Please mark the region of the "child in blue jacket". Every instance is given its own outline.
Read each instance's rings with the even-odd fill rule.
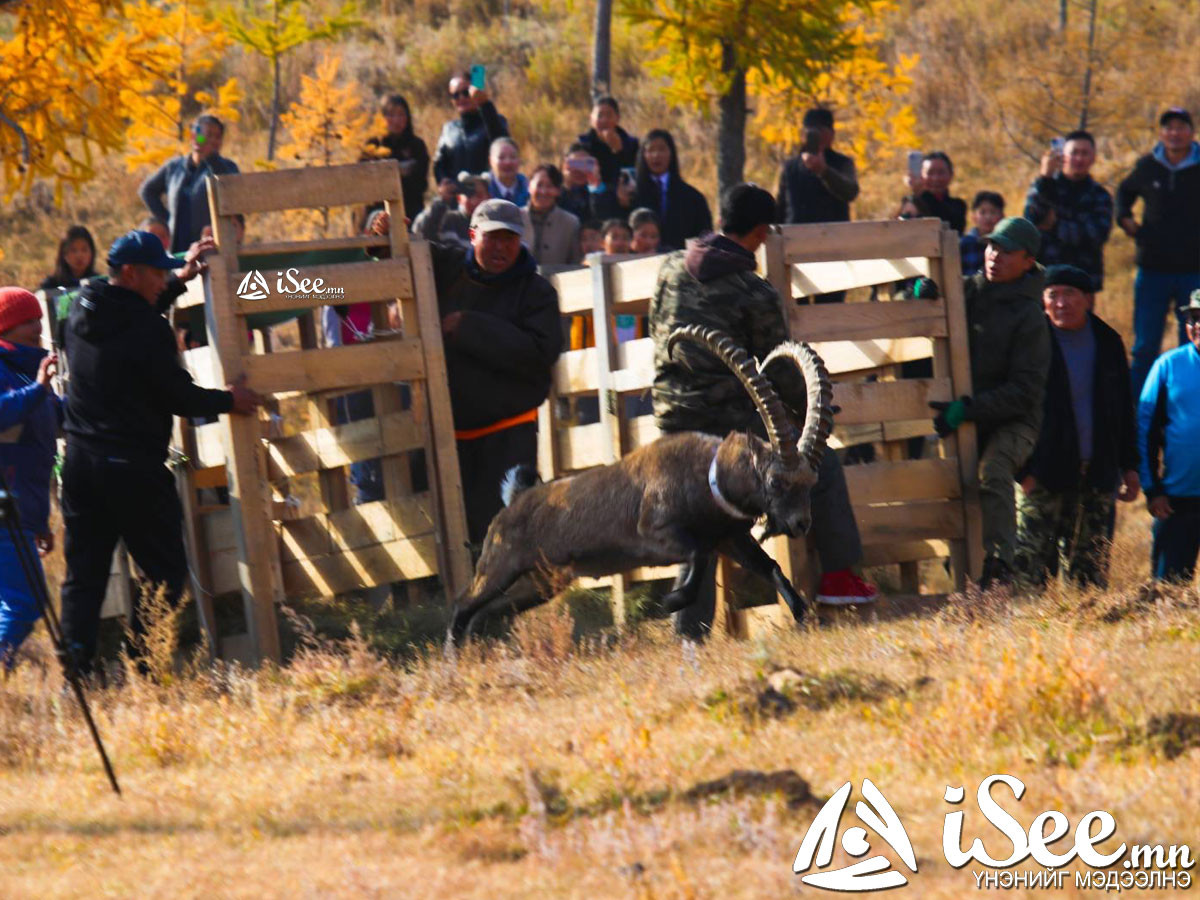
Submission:
[[[61,402],[50,387],[57,359],[41,347],[41,308],[34,294],[15,286],[0,288],[0,470],[16,499],[21,536],[34,560],[52,551],[54,539],[49,527],[50,483],[56,452],[56,435],[60,420]],[[10,670],[17,650],[31,631],[40,613],[8,527],[0,527],[0,665]]]

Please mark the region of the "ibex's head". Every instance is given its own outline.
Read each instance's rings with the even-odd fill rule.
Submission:
[[[727,336],[714,329],[697,326],[689,326],[674,330],[669,339],[668,352],[680,341],[693,342],[708,349],[728,366],[745,386],[762,419],[770,445],[751,439],[749,443],[754,471],[762,491],[759,499],[767,520],[766,535],[787,534],[794,537],[802,536],[811,524],[810,495],[832,426],[832,387],[820,357],[807,344],[790,342],[779,345],[759,365]],[[793,364],[804,380],[807,396],[804,424],[799,437],[767,373],[770,367]]]

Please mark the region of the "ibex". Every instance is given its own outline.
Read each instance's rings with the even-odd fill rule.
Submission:
[[[480,614],[504,611],[521,612],[548,600],[545,575],[565,570],[576,576],[602,577],[640,566],[684,565],[664,603],[674,610],[695,602],[702,577],[695,560],[717,550],[774,586],[786,600],[797,620],[804,616],[804,603],[782,571],[751,537],[751,526],[765,515],[767,535],[803,536],[810,526],[810,494],[832,425],[831,384],[820,357],[806,343],[782,343],[759,364],[728,337],[713,329],[692,325],[673,331],[667,346],[671,355],[680,342],[695,343],[709,350],[735,373],[754,401],[770,443],[750,433],[734,432],[723,438],[697,432],[669,434],[610,465],[542,484],[528,467],[510,472],[505,484],[506,507],[491,522],[472,584],[457,605],[449,636],[454,642],[471,633]],[[767,373],[775,365],[795,366],[804,380],[807,405],[800,437]],[[532,576],[532,591],[507,592],[522,576]]]

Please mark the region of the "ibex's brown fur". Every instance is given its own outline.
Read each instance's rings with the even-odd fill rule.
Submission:
[[[754,541],[749,531],[754,520],[766,516],[768,532],[802,536],[810,524],[809,493],[816,480],[816,466],[829,426],[827,377],[814,354],[804,362],[823,382],[822,390],[813,394],[821,408],[810,411],[798,453],[793,432],[779,438],[790,427],[777,409],[779,401],[765,381],[748,383],[760,408],[769,410],[771,443],[749,434],[734,432],[723,438],[692,432],[665,436],[615,463],[549,483],[523,487],[491,523],[473,583],[457,609],[450,635],[455,641],[470,632],[478,615],[506,609],[518,612],[545,601],[541,591],[505,594],[520,578],[546,570],[568,570],[575,575],[602,577],[640,566],[685,565],[665,604],[678,609],[695,600],[702,573],[698,564],[716,549],[774,585],[790,603],[797,618],[803,614],[803,602],[778,566]],[[730,364],[748,370],[745,355],[718,334],[697,330],[681,330],[681,338],[704,342]],[[709,484],[709,475],[714,459],[718,491],[727,504],[724,508]]]

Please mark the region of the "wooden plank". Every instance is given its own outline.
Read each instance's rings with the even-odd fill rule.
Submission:
[[[280,542],[281,559],[286,562],[315,558],[368,546],[435,534],[437,526],[433,513],[433,501],[430,494],[424,493],[353,506],[333,512],[277,523],[276,527]]]
[[[383,381],[405,381],[424,378],[426,369],[422,343],[419,339],[404,339],[323,349],[294,351],[245,358],[244,365],[251,386],[263,393],[298,390],[317,391],[369,385]]]
[[[599,422],[593,424],[563,428],[558,434],[558,453],[561,464],[560,473],[571,472],[606,464],[608,458],[607,433]]]
[[[267,446],[269,479],[275,481],[322,469],[334,468],[365,460],[384,457],[420,448],[424,443],[423,431],[411,412],[405,411],[335,426],[317,429],[288,437],[269,441]]]
[[[211,467],[192,469],[190,475],[191,488],[195,490],[208,489],[227,486],[227,475],[226,468],[223,464]]]
[[[247,273],[242,271],[229,275],[229,293],[233,300],[233,312],[240,316],[271,312],[313,309],[327,305],[382,301],[411,296],[412,284],[410,265],[406,258],[355,262],[289,268],[285,270],[269,269],[261,273],[267,284],[267,296],[259,299],[243,299],[236,295]],[[319,292],[300,293],[295,287],[304,285],[306,279],[309,287],[319,287]],[[279,290],[280,284],[294,289],[290,292]]]
[[[910,257],[901,259],[847,260],[802,263],[792,266],[789,273],[792,296],[799,298],[901,281],[910,278],[929,274],[929,261],[922,257]]]
[[[597,391],[599,386],[596,347],[566,351],[561,353],[552,370],[552,381],[555,391],[559,396],[568,397],[581,393]]]
[[[201,468],[224,467],[227,461],[227,450],[225,442],[225,425],[220,421],[193,426],[195,454],[191,456],[193,465]]]
[[[426,386],[426,401],[431,442],[426,454],[430,472],[429,482],[435,495],[435,507],[440,511],[444,544],[441,549],[446,564],[442,568],[442,578],[448,598],[457,597],[469,584],[474,570],[468,549],[468,535],[462,487],[441,332],[436,288],[428,245],[421,241],[412,241],[411,248],[416,302],[416,318],[424,349],[426,366],[429,376]],[[411,326],[406,320],[406,330]]]
[[[666,257],[666,253],[617,263],[610,264],[611,278],[611,300],[613,311],[622,314],[636,313],[632,306],[638,307],[637,312],[641,312],[641,308],[648,308],[649,301],[653,296],[656,288],[659,272]]]
[[[331,206],[349,206],[377,202],[384,198],[398,198],[402,196],[399,163],[394,160],[382,160],[350,165],[285,169],[276,171],[209,176],[210,184],[215,182],[216,190],[210,187],[210,195],[215,193],[217,200],[212,213],[213,222],[219,217],[300,208],[327,208]]]
[[[935,538],[958,538],[962,536],[964,527],[961,502],[957,500],[905,503],[882,506],[856,506],[854,510],[863,545],[913,541]]]
[[[322,251],[360,248],[365,249],[389,246],[389,237],[376,235],[358,235],[358,236],[322,238],[300,241],[259,242],[239,245],[238,256],[241,258],[258,255],[297,254]]]
[[[180,310],[203,305],[205,301],[205,296],[203,280],[199,278],[195,278],[186,283],[184,294],[177,298],[173,305],[176,310]],[[209,350],[211,353],[211,348],[196,348]]]
[[[802,336],[806,342],[832,341],[914,337],[938,337],[946,335],[945,305],[943,300],[913,300],[888,302],[833,303],[791,307],[789,315],[789,332],[795,336]]]
[[[845,477],[852,503],[857,506],[872,504],[931,499],[957,499],[962,495],[956,459],[921,459],[863,464],[845,467]]]
[[[185,351],[180,355],[184,365],[198,386],[211,389],[223,389],[225,385],[217,383],[215,373],[215,353],[212,347],[204,346]],[[200,279],[194,279],[193,282],[200,282]]]
[[[934,413],[927,404],[932,401],[949,401],[953,396],[949,378],[936,379],[914,379],[885,382],[840,382],[833,385],[833,403],[842,408],[836,417],[836,423],[840,426],[882,422],[890,420],[932,419]]]
[[[940,257],[943,252],[941,237],[942,222],[937,219],[928,218],[912,220],[889,220],[780,226],[785,239],[785,256],[788,264],[822,261],[890,259],[914,257]]]
[[[948,558],[951,554],[951,541],[931,539],[920,541],[909,541],[865,546],[861,564],[866,567],[886,565],[932,559]]]
[[[538,472],[543,481],[551,481],[560,473],[559,445],[556,436],[558,428],[556,409],[558,399],[552,387],[549,397],[539,408],[537,440],[538,452]]]
[[[651,337],[620,343],[617,348],[617,366],[620,371],[614,373],[613,388],[623,393],[640,392],[650,388],[653,384],[655,374],[654,343]]]
[[[237,542],[238,571],[247,623],[259,659],[282,660],[275,606],[283,599],[283,581],[272,528],[266,516],[272,494],[266,480],[265,460],[261,450],[261,427],[257,416],[228,415],[221,418],[226,425],[226,455],[229,487],[228,491]],[[214,378],[224,385],[247,373],[244,363],[249,349],[245,325],[232,314],[227,291],[229,270],[237,245],[232,219],[219,214],[218,197],[222,189],[215,181],[209,180],[209,201],[218,252],[209,255],[204,281],[206,296],[205,306],[209,346],[215,350]]]
[[[560,311],[563,315],[576,314],[591,314],[593,306],[592,297],[592,276],[590,267],[553,274],[547,277],[558,293]]]
[[[912,437],[925,436],[933,433],[932,418],[879,423],[868,423],[844,426],[836,425],[828,445],[835,449],[875,442],[905,440]]]
[[[624,422],[626,445],[631,450],[648,445],[658,439],[661,435],[655,422],[653,415],[645,415],[629,419]]]
[[[660,567],[639,567],[624,574],[629,583],[641,583],[655,581],[673,580],[678,575],[678,566],[664,566]],[[587,577],[576,579],[575,584],[586,589],[592,589],[611,586],[610,578],[606,576],[599,578],[593,578]]]
[[[327,597],[353,590],[430,576],[438,574],[436,536],[430,534],[410,539],[402,539],[355,550],[285,563],[282,567],[284,583],[288,596],[318,596]]]
[[[909,338],[850,341],[817,342],[812,345],[824,362],[829,373],[835,375],[872,369],[918,359],[930,358],[933,352],[931,339],[910,336]],[[805,335],[791,332],[792,339],[806,342]],[[831,308],[840,308],[842,304],[831,304]]]
[[[957,247],[957,234],[947,227],[941,235],[942,254],[936,274],[947,302],[948,329],[949,371],[955,397],[972,396],[969,344],[962,284],[960,256],[951,249]],[[955,453],[958,460],[963,488],[962,506],[965,525],[965,549],[967,577],[978,578],[982,572],[983,560],[982,524],[978,493],[978,454],[977,433],[973,423],[966,422],[957,430]]]

